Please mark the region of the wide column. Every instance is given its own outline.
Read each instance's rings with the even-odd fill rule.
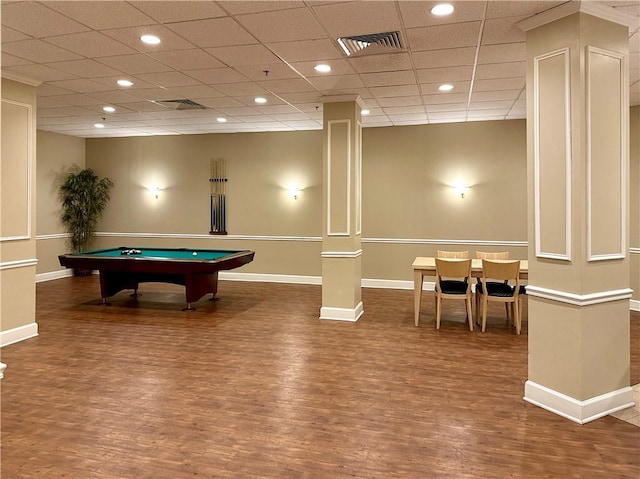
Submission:
[[[354,97],[344,98],[342,97],[325,102],[323,108],[323,233],[322,256],[322,306],[320,312],[320,319],[351,321],[357,321],[363,313],[363,305],[361,299],[361,172],[362,168],[361,141],[362,136],[361,109],[358,98]]]
[[[527,78],[529,281],[529,346],[528,379],[525,385],[525,400],[576,422],[585,423],[633,404],[630,383],[630,265],[628,251],[629,228],[628,165],[628,18],[609,8],[582,2],[571,2],[520,23],[527,32]]]

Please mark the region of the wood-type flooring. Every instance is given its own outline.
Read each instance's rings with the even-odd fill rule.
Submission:
[[[503,305],[491,306],[486,333],[470,332],[463,321],[462,301],[445,301],[441,330],[434,330],[433,294],[424,294],[420,327],[414,327],[412,290],[363,289],[364,315],[357,323],[318,320],[322,289],[318,286],[221,281],[217,301],[200,300],[194,312],[183,312],[184,290],[180,286],[145,284],[137,300],[122,292],[113,298],[110,306],[100,306],[97,276],[63,279],[37,284],[37,319],[40,336],[2,348],[2,361],[8,364],[1,386],[1,479],[96,479],[271,478],[314,479],[567,478],[638,479],[640,475],[640,428],[609,416],[581,426],[522,400],[527,373],[527,312],[520,337],[505,323]],[[631,311],[631,384],[640,383],[640,317]]]

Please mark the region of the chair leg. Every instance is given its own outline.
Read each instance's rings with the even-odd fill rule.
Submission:
[[[441,303],[442,299],[440,296],[436,296],[436,329],[440,329],[441,311]]]
[[[515,321],[516,331],[519,336],[521,333],[521,299],[517,297],[516,302],[517,304],[514,303],[514,307],[513,307],[515,319]]]
[[[486,326],[486,320],[488,305],[488,299],[484,296],[483,295],[482,302],[482,332],[485,332]]]
[[[467,316],[469,324],[469,327],[470,331],[473,331],[473,320],[472,311],[471,298],[467,298],[466,302],[467,310]]]

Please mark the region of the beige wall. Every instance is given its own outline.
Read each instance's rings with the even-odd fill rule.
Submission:
[[[321,276],[322,192],[322,131],[228,134],[99,139],[86,139],[86,164],[102,176],[109,176],[115,182],[112,198],[98,229],[112,235],[99,237],[96,246],[153,245],[255,249],[257,259],[237,272],[243,273]],[[432,256],[437,249],[507,251],[515,258],[526,258],[526,144],[525,121],[517,120],[363,129],[363,278],[370,279],[411,281],[411,262],[417,255]],[[209,172],[211,158],[227,159],[228,237],[209,236]],[[636,123],[632,123],[632,203],[638,199],[638,107],[631,110]],[[472,186],[462,199],[450,186],[458,179]],[[639,212],[632,213],[632,246],[638,246]],[[293,182],[304,189],[297,200],[292,199],[284,188]],[[157,201],[146,188],[154,185],[164,188]],[[633,255],[632,275],[638,276],[638,254]],[[59,167],[57,161],[50,156],[49,171]],[[57,260],[50,263],[57,269]]]
[[[37,333],[35,322],[36,219],[35,210],[35,195],[36,185],[35,178],[36,158],[35,125],[36,91],[35,87],[2,78],[1,92],[2,103],[1,109],[0,203],[1,207],[0,224],[0,344],[4,345],[19,338],[23,339]]]
[[[636,301],[640,301],[640,106],[635,106],[630,109],[630,245],[632,253],[631,255],[631,287],[634,291],[633,298]]]
[[[61,269],[56,256],[69,250],[63,225],[60,220],[61,216],[61,209],[58,194],[58,189],[64,175],[74,164],[84,168],[85,162],[85,139],[38,130],[37,135],[38,165],[36,177],[37,181],[37,206],[36,210],[37,222],[37,254],[38,260],[37,273],[40,274]]]

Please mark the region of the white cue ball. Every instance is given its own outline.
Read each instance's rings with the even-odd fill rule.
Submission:
[[[193,252],[193,254],[192,252],[193,256],[197,256],[197,252]]]

